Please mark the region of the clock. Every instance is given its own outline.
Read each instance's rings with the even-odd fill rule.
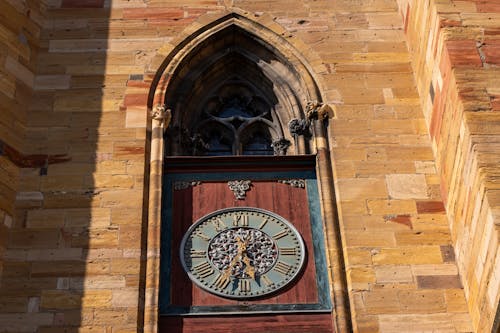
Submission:
[[[250,207],[234,207],[215,211],[203,217],[194,223],[187,231],[183,237],[180,247],[180,257],[182,265],[187,274],[194,284],[211,293],[226,298],[243,300],[260,297],[272,294],[292,283],[302,269],[305,259],[305,248],[304,243],[299,233],[292,224],[282,217],[276,214],[262,209]]]

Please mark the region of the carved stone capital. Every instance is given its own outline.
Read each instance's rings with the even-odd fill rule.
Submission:
[[[304,119],[300,119],[294,118],[288,123],[288,127],[291,135],[293,136],[306,135],[306,136],[310,134],[309,131],[309,124],[308,120]]]
[[[312,120],[322,120],[324,119],[333,117],[333,109],[327,104],[322,103],[317,101],[309,101],[306,105],[306,109],[305,111],[307,119]]]
[[[286,152],[288,148],[291,144],[290,141],[284,138],[280,138],[280,139],[273,141],[271,145],[274,151],[274,155],[282,156],[286,155]]]
[[[169,125],[171,118],[171,109],[167,109],[165,105],[157,104],[151,111],[151,115],[152,119],[159,121],[165,128]]]

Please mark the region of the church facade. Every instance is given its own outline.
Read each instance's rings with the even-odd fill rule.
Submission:
[[[500,5],[494,0],[298,0],[185,0],[0,0],[0,332],[66,333],[209,332],[497,332],[500,327],[500,166]]]

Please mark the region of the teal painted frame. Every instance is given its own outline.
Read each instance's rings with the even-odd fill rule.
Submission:
[[[188,172],[184,173],[164,173],[162,215],[160,269],[159,314],[168,316],[177,315],[187,316],[192,315],[213,315],[279,313],[286,313],[331,312],[332,308],[327,271],[323,224],[321,214],[316,174],[313,167],[309,167],[308,170],[263,172],[253,171],[215,173]],[[316,271],[316,281],[318,289],[318,303],[312,304],[269,304],[226,306],[201,306],[185,307],[171,306],[170,301],[170,271],[172,254],[176,255],[178,251],[171,249],[173,186],[174,181],[226,181],[235,179],[268,180],[293,179],[305,179],[311,223],[311,228]]]

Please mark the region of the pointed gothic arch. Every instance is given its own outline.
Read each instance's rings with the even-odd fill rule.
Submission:
[[[278,146],[278,153],[283,155],[289,145],[288,154],[315,153],[314,147],[308,142],[309,138],[290,133],[287,128],[292,120],[306,121],[306,114],[309,102],[322,103],[321,91],[310,67],[302,54],[286,40],[284,30],[279,34],[239,13],[231,12],[199,29],[179,42],[163,60],[153,80],[148,101],[148,108],[152,109],[155,103],[162,104],[172,112],[172,136],[184,142],[169,141],[166,150],[170,155],[191,155],[194,151],[186,152],[183,146],[195,146],[195,154],[199,154],[210,138],[195,131],[194,125],[206,120],[202,118],[210,99],[219,98],[222,104],[237,96],[237,85],[245,85],[251,96],[238,96],[243,104],[252,104],[259,98],[267,103],[266,118],[273,123],[269,131],[275,152]],[[227,91],[231,86],[233,91],[232,96],[221,96],[219,89]],[[199,141],[203,138],[203,142],[192,143],[195,138]]]
[[[148,109],[155,111],[151,125],[151,162],[150,167],[148,229],[146,245],[149,263],[146,270],[146,285],[151,286],[146,294],[145,312],[154,314],[150,317],[153,329],[158,322],[157,315],[159,281],[158,274],[160,241],[162,176],[164,152],[170,155],[196,155],[196,147],[207,146],[210,136],[198,129],[206,122],[218,123],[210,128],[219,127],[220,145],[213,149],[237,154],[238,147],[234,147],[234,142],[255,147],[257,154],[266,154],[270,151],[259,144],[267,140],[275,146],[282,144],[286,148],[290,147],[288,154],[318,154],[317,163],[321,202],[328,248],[334,248],[339,257],[328,260],[333,268],[330,274],[334,305],[333,312],[335,325],[339,332],[349,330],[348,303],[340,238],[336,220],[335,197],[333,189],[331,165],[324,121],[333,111],[323,103],[322,95],[310,65],[304,58],[286,39],[284,30],[278,34],[244,15],[232,12],[205,25],[179,42],[163,60],[153,80],[148,100]],[[187,152],[183,149],[182,136],[187,136],[189,146],[195,149]],[[171,137],[165,136],[164,131],[170,121]],[[221,119],[226,111],[233,120]],[[231,123],[235,118],[238,125]],[[259,140],[251,141],[256,135]],[[155,103],[163,106],[157,109]],[[228,134],[232,127],[233,135]]]

